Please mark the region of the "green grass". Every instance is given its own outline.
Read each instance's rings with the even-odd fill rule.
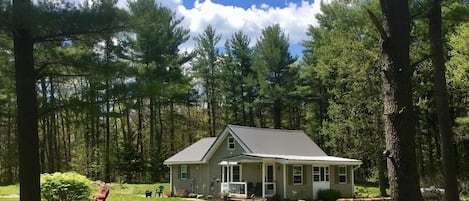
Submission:
[[[378,185],[371,183],[366,183],[362,184],[355,184],[355,192],[362,196],[367,197],[379,197],[380,192],[379,189]],[[464,196],[459,199],[462,201],[469,201],[469,196]],[[388,188],[387,191],[387,192],[389,196],[390,192]]]
[[[164,190],[167,194],[169,191],[169,184],[166,183],[162,184],[156,183],[158,184],[124,184],[112,183],[110,186],[110,194],[106,201],[148,201],[149,199],[144,197],[145,190],[150,190],[154,193],[157,188],[161,185],[164,185]],[[19,185],[10,185],[8,186],[0,186],[0,201],[19,201],[19,198],[6,198],[1,196],[14,194],[18,195],[19,191]],[[180,198],[154,198],[153,196],[152,200],[165,201],[184,201]],[[98,194],[99,189],[97,189],[91,194]]]
[[[364,183],[360,184],[355,184],[355,193],[359,194],[360,196],[369,197],[379,197],[380,193],[379,186],[373,183]],[[390,193],[389,189],[387,189],[387,193],[389,194]]]

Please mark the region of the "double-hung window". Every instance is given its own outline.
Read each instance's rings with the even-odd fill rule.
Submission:
[[[345,166],[339,166],[338,169],[338,182],[342,184],[348,183],[347,182],[347,167]]]
[[[183,179],[188,179],[188,169],[187,165],[181,165],[180,170],[180,178]]]
[[[235,142],[234,138],[230,136],[230,138],[229,136],[227,140],[228,142],[228,150],[235,150]]]
[[[221,167],[223,168],[224,177],[224,181],[226,182],[228,181],[235,182],[241,182],[241,166],[239,165],[236,165],[232,166],[228,166],[230,167],[225,166]]]
[[[293,180],[293,184],[295,185],[299,185],[303,184],[303,166],[301,165],[294,165],[293,167],[292,165]]]

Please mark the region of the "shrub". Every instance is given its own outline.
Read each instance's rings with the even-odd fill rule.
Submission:
[[[197,196],[197,194],[195,193],[189,193],[188,196],[190,198],[196,198]]]
[[[214,198],[214,196],[212,195],[207,195],[207,199],[210,200]]]
[[[319,190],[318,193],[318,200],[327,201],[335,201],[340,198],[341,198],[341,193],[339,191],[332,189],[325,189],[323,190]]]
[[[41,191],[42,197],[48,201],[80,201],[89,200],[91,189],[92,182],[84,176],[74,172],[70,172],[64,173],[57,172],[52,174],[41,174]]]
[[[278,194],[273,195],[272,197],[268,198],[267,197],[267,201],[282,201],[281,196]]]

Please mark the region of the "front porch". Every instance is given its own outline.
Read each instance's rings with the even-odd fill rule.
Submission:
[[[245,198],[249,199],[253,197],[251,196],[258,197],[271,197],[275,195],[276,193],[276,182],[266,182],[265,181],[264,188],[262,186],[262,182],[257,182],[254,186],[254,182],[223,182],[225,183],[221,183],[221,192],[228,192],[230,197],[239,198]],[[261,196],[263,192],[263,189],[264,189],[264,196]]]
[[[245,199],[271,197],[278,193],[277,190],[277,180],[280,184],[283,180],[276,178],[275,169],[276,165],[275,163],[255,162],[246,163],[246,161],[242,164],[238,162],[228,162],[224,161],[218,164],[222,166],[222,171],[221,192],[224,193],[224,192],[228,193],[230,197],[235,198],[247,198]]]

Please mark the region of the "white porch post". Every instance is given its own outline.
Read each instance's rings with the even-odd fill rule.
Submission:
[[[283,167],[283,198],[286,199],[287,197],[286,187],[287,181],[286,165],[284,162]]]
[[[265,198],[265,162],[262,162],[262,198]]]
[[[225,177],[225,173],[226,175],[225,170],[225,168],[222,164],[222,184],[225,183],[225,179],[224,181]]]

